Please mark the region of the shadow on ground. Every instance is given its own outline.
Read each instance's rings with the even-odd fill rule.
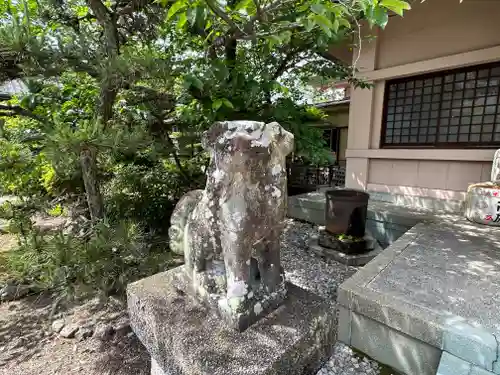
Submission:
[[[47,342],[51,335],[48,329],[48,318],[52,309],[53,301],[47,296],[42,295],[38,296],[31,296],[19,301],[0,304],[0,365],[7,361],[15,360],[19,357],[27,358],[39,352],[41,347]]]
[[[107,343],[100,343],[98,351],[101,355],[96,360],[94,364],[94,369],[96,373],[119,375],[150,375],[150,359],[149,355],[144,347],[134,334],[127,337],[119,338],[113,342]]]

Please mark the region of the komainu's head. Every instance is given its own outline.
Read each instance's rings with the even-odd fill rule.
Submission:
[[[294,143],[294,138],[293,134],[285,130],[281,125],[276,122],[268,123],[253,121],[226,121],[214,123],[210,129],[203,134],[202,141],[202,146],[213,154],[220,150],[227,149],[235,151],[238,150],[243,152],[252,150],[252,148],[263,150],[268,150],[269,154],[279,158],[284,158],[293,151]]]

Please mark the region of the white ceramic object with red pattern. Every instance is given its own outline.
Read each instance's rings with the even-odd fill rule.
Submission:
[[[479,183],[470,185],[468,189],[465,204],[465,214],[466,218],[474,222],[494,226],[500,226],[500,149],[495,152],[489,182]]]

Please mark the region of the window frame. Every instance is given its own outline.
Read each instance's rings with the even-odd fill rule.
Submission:
[[[426,74],[408,76],[408,77],[386,80],[384,84],[384,93],[383,106],[379,147],[381,149],[474,149],[491,149],[500,148],[500,141],[494,141],[494,136],[491,141],[483,142],[481,141],[477,142],[445,142],[439,141],[439,130],[441,126],[441,116],[438,115],[436,129],[436,139],[433,143],[425,142],[397,143],[386,143],[386,135],[388,122],[387,119],[389,114],[390,86],[414,81],[442,78],[443,82],[442,87],[439,93],[440,97],[438,113],[442,110],[444,87],[445,85],[444,80],[447,75],[474,72],[486,69],[490,70],[487,77],[488,81],[492,77],[491,73],[491,69],[500,67],[500,61],[490,63],[477,65],[473,65],[461,68],[443,70]],[[495,131],[496,122],[496,117],[500,115],[500,84],[497,96],[497,107],[494,115],[493,130],[493,135]],[[464,108],[469,108],[463,106],[463,98],[460,113]],[[478,87],[476,82],[474,92]],[[429,87],[436,87],[434,84]]]

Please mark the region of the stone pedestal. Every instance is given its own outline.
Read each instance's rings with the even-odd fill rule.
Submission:
[[[188,294],[190,286],[186,284],[184,266],[130,284],[128,288],[128,301],[131,324],[135,332],[152,357],[152,375],[293,375],[314,374],[331,354],[336,335],[336,310],[323,299],[291,284],[287,284],[288,294],[282,305],[271,313],[254,324],[242,333],[239,333]]]

